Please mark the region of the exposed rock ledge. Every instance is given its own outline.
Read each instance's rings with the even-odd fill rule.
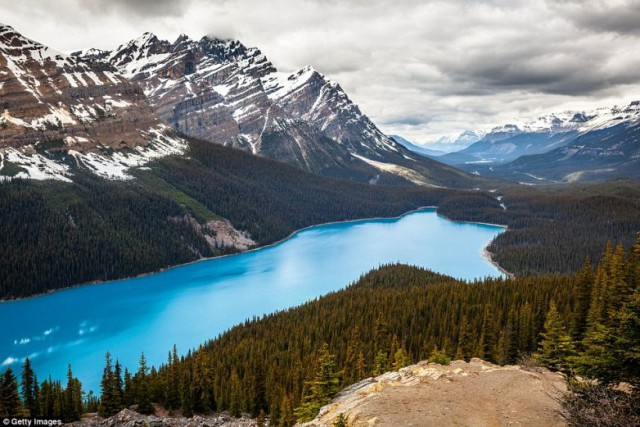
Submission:
[[[234,418],[226,414],[219,414],[203,416],[195,416],[190,418],[147,415],[142,415],[130,409],[125,409],[114,416],[104,419],[94,414],[86,414],[81,421],[70,424],[69,425],[76,427],[257,427],[257,420],[246,418]]]
[[[347,388],[322,409],[316,419],[303,426],[308,427],[333,426],[337,417],[341,414],[348,418],[348,426],[355,427],[454,425],[459,426],[558,426],[565,425],[559,413],[560,406],[556,398],[567,389],[563,375],[538,368],[534,373],[519,366],[499,366],[474,358],[470,362],[456,361],[447,366],[422,362],[402,369],[397,372],[389,372],[375,378],[369,378]]]

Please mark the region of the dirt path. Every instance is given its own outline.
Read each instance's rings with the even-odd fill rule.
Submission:
[[[527,371],[518,366],[500,367],[474,358],[470,363],[457,361],[448,366],[422,363],[364,381],[346,389],[320,412],[319,416],[308,426],[332,426],[335,419],[341,413],[348,417],[351,426],[388,426],[392,427],[409,426],[560,426],[565,425],[558,412],[559,406],[555,398],[567,388],[561,375],[544,370],[540,372]]]

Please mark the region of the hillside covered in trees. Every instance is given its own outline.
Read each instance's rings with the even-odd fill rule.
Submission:
[[[190,157],[168,157],[151,164],[145,169],[136,171],[137,179],[123,182],[108,181],[89,174],[78,173],[75,183],[20,181],[0,182],[0,235],[4,236],[0,250],[0,298],[22,297],[87,282],[122,278],[229,252],[232,248],[211,247],[201,229],[209,221],[226,217],[236,229],[247,231],[260,246],[282,239],[297,229],[326,222],[383,216],[396,216],[418,207],[437,205],[439,214],[455,220],[490,222],[510,226],[489,246],[495,260],[507,270],[517,274],[577,271],[587,255],[596,262],[607,239],[631,244],[635,232],[640,226],[640,183],[622,182],[564,187],[533,188],[520,186],[501,188],[496,193],[410,186],[374,186],[312,175],[283,164],[217,145],[191,140]],[[501,208],[498,193],[507,209]]]
[[[391,265],[372,271],[347,288],[292,309],[248,321],[180,358],[175,348],[169,354],[167,363],[160,367],[148,367],[143,356],[137,373],[125,372],[109,355],[104,369],[100,403],[93,398],[85,402],[85,410],[98,409],[102,415],[110,415],[129,405],[136,405],[141,412],[150,411],[150,402],[156,402],[185,414],[227,410],[236,415],[247,412],[255,416],[268,414],[274,425],[289,426],[296,420],[310,419],[340,387],[427,358],[438,361],[479,357],[500,364],[514,363],[523,355],[531,354],[540,364],[597,379],[604,385],[625,381],[636,387],[640,382],[640,235],[634,246],[625,251],[622,245],[607,245],[600,263],[594,269],[588,260],[578,274],[477,281],[471,284],[415,267]],[[10,415],[24,407],[41,414],[49,411],[50,399],[72,399],[76,385],[70,370],[67,389],[46,381],[37,389],[23,377],[23,403],[16,399],[18,382],[9,369],[4,375],[2,401],[18,404],[3,409]],[[54,411],[73,411],[67,406],[53,404]],[[41,392],[50,388],[49,395]]]

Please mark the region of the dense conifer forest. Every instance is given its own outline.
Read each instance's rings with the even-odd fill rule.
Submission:
[[[90,174],[77,173],[73,183],[18,181],[0,183],[0,298],[22,297],[92,281],[122,278],[231,251],[210,246],[194,222],[202,224],[220,217],[228,219],[236,228],[248,231],[261,246],[282,239],[297,229],[326,222],[380,216],[396,216],[421,206],[438,205],[439,213],[451,219],[505,224],[510,228],[495,240],[489,248],[497,262],[507,270],[516,274],[577,271],[587,255],[596,262],[607,239],[631,244],[635,232],[640,226],[640,183],[622,182],[563,187],[505,187],[492,192],[404,186],[375,186],[316,176],[283,164],[213,144],[192,140],[189,157],[169,157],[150,164],[150,169],[135,171],[137,179],[123,182],[105,180]],[[496,197],[500,194],[507,209],[503,209]]]
[[[325,178],[303,172],[293,167],[208,143],[204,146],[194,143],[193,147],[204,151],[199,161],[176,158],[157,162],[151,171],[137,171],[139,179],[121,182],[105,180],[89,174],[77,174],[74,183],[21,181],[0,183],[0,298],[22,297],[96,280],[106,280],[126,277],[223,253],[223,249],[209,246],[202,234],[188,217],[202,224],[221,216],[230,220],[236,228],[248,231],[259,244],[267,244],[284,238],[297,229],[321,223],[378,216],[396,216],[418,207],[437,204],[448,191],[439,189],[425,190],[413,187],[383,187]]]
[[[605,386],[625,381],[635,387],[640,384],[640,234],[635,245],[627,250],[621,245],[607,245],[600,263],[594,268],[588,259],[579,273],[562,276],[556,275],[507,279],[488,279],[471,284],[415,267],[393,264],[370,272],[348,287],[295,308],[248,321],[180,358],[175,347],[168,354],[168,363],[159,367],[148,367],[142,354],[136,373],[125,370],[107,353],[99,403],[92,395],[85,399],[83,411],[97,410],[106,417],[133,404],[142,412],[150,412],[152,402],[187,415],[228,409],[233,414],[269,415],[274,426],[290,426],[297,420],[309,420],[340,388],[365,378],[427,358],[440,361],[478,357],[500,364],[514,363],[525,355],[550,368],[597,379]],[[3,414],[36,413],[71,419],[77,416],[79,383],[74,379],[70,369],[66,388],[50,380],[38,384],[26,360],[22,376],[22,400],[18,395],[18,381],[9,368],[4,374],[1,400]]]

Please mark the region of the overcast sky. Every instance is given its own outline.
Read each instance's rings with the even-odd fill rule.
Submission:
[[[454,135],[466,129],[488,129],[516,118],[533,118],[548,112],[627,103],[640,97],[640,0],[560,0],[536,1],[498,0],[481,2],[464,0],[434,1],[394,0],[71,0],[1,0],[0,5],[0,22],[11,25],[26,36],[62,51],[91,47],[110,49],[147,31],[173,41],[181,32],[198,39],[206,34],[240,39],[246,45],[259,47],[280,71],[291,71],[309,64],[340,84],[385,133],[401,135],[416,142],[424,142],[441,135]]]

